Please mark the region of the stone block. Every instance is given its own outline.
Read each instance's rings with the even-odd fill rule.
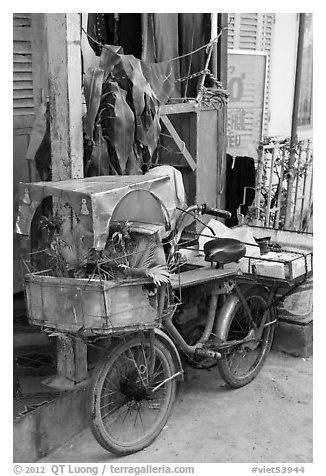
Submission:
[[[304,324],[300,323],[288,322],[280,320],[279,321],[275,331],[274,339],[272,348],[277,351],[281,351],[294,356],[306,358],[311,356],[313,352],[313,321]]]

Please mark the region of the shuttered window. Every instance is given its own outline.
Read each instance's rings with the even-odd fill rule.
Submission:
[[[247,14],[243,13],[241,16],[241,24],[239,38],[239,49],[256,50],[257,48],[257,42],[258,34],[257,36],[258,22],[258,14]]]
[[[269,70],[269,62],[271,50],[273,25],[275,16],[275,13],[229,13],[228,32],[228,49],[241,49],[262,51],[266,51],[268,56],[268,64],[266,80],[264,114],[263,135],[267,135],[269,116],[269,79],[270,75]]]
[[[31,43],[32,36],[31,19],[31,14],[25,13],[14,13],[13,16],[13,105],[14,127],[19,128],[30,127],[32,124],[34,111],[33,94],[32,52]]]

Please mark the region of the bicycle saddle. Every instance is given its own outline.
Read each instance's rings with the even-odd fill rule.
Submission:
[[[214,262],[221,264],[225,264],[229,263],[236,262],[245,255],[246,251],[245,245],[240,241],[235,239],[229,238],[214,238],[214,239],[207,241],[204,245],[205,261]]]

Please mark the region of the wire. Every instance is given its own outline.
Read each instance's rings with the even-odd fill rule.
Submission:
[[[172,58],[173,59],[166,60],[163,62],[170,62],[175,61],[194,54],[202,50],[202,49],[210,47],[213,43],[217,43],[219,39],[222,34],[223,30],[229,28],[227,27],[223,27],[220,32],[216,37],[212,39],[206,44],[205,44],[198,48],[190,52],[180,56]],[[81,26],[81,29],[84,34],[95,43],[104,48],[109,50],[105,44],[99,42],[95,39]]]
[[[165,61],[168,62],[169,62],[177,60],[194,54],[205,48],[207,48],[211,46],[212,44],[216,42],[217,43],[224,29],[227,29],[227,27],[223,27],[218,36],[212,39],[206,44],[190,52],[180,56],[167,60]]]
[[[214,236],[216,235],[213,229],[207,224],[198,218],[195,214],[195,210],[191,211],[188,211],[184,209],[177,207],[176,208],[184,213],[188,214],[194,218],[197,221],[206,227],[211,231]]]

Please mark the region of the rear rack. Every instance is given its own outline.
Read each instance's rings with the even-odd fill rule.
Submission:
[[[253,257],[245,256],[242,260],[241,268],[243,272],[242,278],[256,281],[271,286],[276,286],[291,287],[303,282],[313,274],[313,252],[300,252],[287,250],[283,250],[279,252],[270,252],[260,257]]]

